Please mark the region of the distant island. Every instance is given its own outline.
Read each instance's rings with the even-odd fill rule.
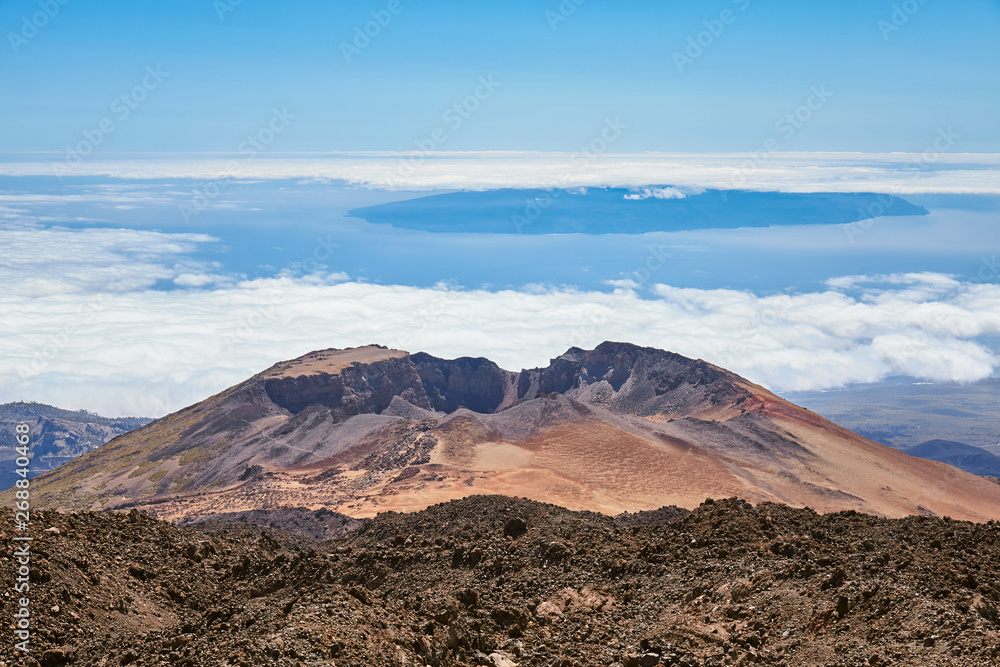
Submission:
[[[871,193],[792,193],[731,190],[709,190],[692,194],[670,186],[651,186],[642,188],[507,189],[439,194],[354,209],[348,214],[375,224],[387,224],[397,228],[434,232],[508,234],[640,234],[650,232],[825,224],[845,224],[882,216],[928,215],[927,209],[891,195]]]

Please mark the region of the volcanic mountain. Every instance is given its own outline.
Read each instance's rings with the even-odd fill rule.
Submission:
[[[737,497],[753,502],[771,501],[823,511],[852,510],[892,517],[920,514],[978,520],[1000,518],[1000,486],[942,463],[915,458],[850,432],[720,367],[656,349],[606,342],[589,351],[573,347],[544,368],[510,372],[483,358],[442,359],[375,346],[315,352],[278,364],[213,397],[132,431],[34,481],[33,507],[91,510],[137,507],[171,520],[261,509],[326,508],[358,518],[385,510],[414,511],[442,501],[483,493],[521,496],[574,509],[614,514],[672,505],[693,508],[707,497]]]

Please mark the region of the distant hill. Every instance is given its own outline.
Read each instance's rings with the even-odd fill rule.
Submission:
[[[902,451],[912,456],[942,462],[974,474],[983,476],[1000,477],[1000,457],[979,447],[974,446],[959,442],[937,439],[933,439]]]
[[[24,421],[31,425],[32,439],[31,450],[32,454],[31,477],[53,469],[64,463],[101,446],[113,438],[149,423],[152,419],[135,417],[117,418],[108,418],[86,411],[71,411],[35,402],[18,402],[0,405],[0,490],[11,486],[18,478],[14,471],[16,458],[14,432],[15,425]]]

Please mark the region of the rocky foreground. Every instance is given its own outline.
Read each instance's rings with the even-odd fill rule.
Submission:
[[[140,514],[42,513],[33,518],[31,610],[36,624],[30,658],[14,654],[9,629],[0,656],[5,665],[363,665],[624,666],[681,665],[999,665],[1000,525],[963,523],[943,518],[882,519],[852,512],[825,515],[768,503],[753,507],[740,500],[707,501],[692,512],[669,509],[615,518],[505,497],[474,496],[411,514],[383,514],[339,539],[317,542],[271,529],[181,528]],[[13,616],[15,565],[6,555],[0,564],[4,619]],[[2,510],[0,526],[12,526],[10,510]]]

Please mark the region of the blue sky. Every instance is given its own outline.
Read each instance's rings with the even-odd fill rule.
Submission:
[[[34,34],[24,21],[41,23],[39,1],[10,0],[0,5],[0,22],[5,36],[0,53],[0,78],[7,92],[0,103],[4,151],[61,150],[110,115],[113,101],[142,83],[147,66],[158,67],[169,74],[103,142],[100,151],[235,151],[241,140],[268,121],[273,108],[286,108],[297,117],[271,148],[288,151],[408,150],[443,125],[445,111],[475,93],[480,77],[491,77],[501,85],[435,147],[444,150],[518,150],[573,151],[609,118],[620,117],[628,126],[615,151],[741,152],[758,148],[785,114],[806,102],[814,85],[833,94],[781,148],[788,150],[921,151],[937,127],[952,126],[963,135],[956,151],[1000,152],[996,123],[1000,112],[1000,3],[995,0],[912,0],[908,3],[854,0],[831,3],[738,0],[615,3],[587,0],[560,16],[560,3],[513,0],[474,3],[399,0],[398,13],[348,62],[341,49],[379,11],[385,17],[390,1],[267,3],[255,0],[53,1],[44,25]],[[697,55],[679,70],[674,53]],[[704,48],[686,51],[700,33]]]

